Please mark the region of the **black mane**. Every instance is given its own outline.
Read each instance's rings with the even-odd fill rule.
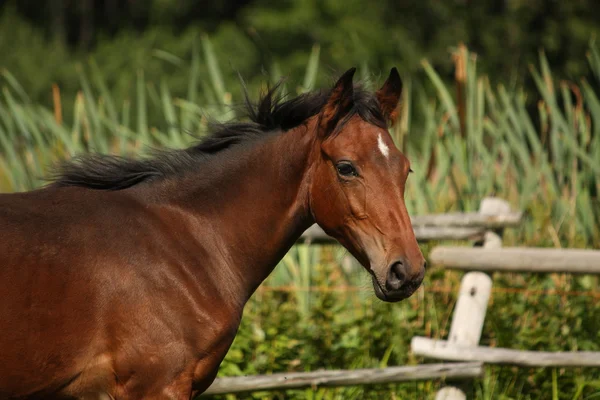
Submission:
[[[211,125],[209,135],[196,144],[184,150],[157,150],[152,158],[140,160],[111,155],[93,154],[81,155],[61,164],[50,180],[54,186],[76,186],[104,190],[118,190],[125,189],[140,183],[157,179],[198,168],[198,162],[231,147],[250,142],[252,139],[262,137],[264,133],[277,131],[284,132],[298,126],[311,117],[319,113],[329,97],[329,92],[315,92],[303,94],[285,101],[278,93],[278,85],[261,97],[256,105],[251,104],[246,95],[245,111],[249,122],[230,122]],[[386,124],[375,96],[357,87],[354,91],[354,105],[342,124],[357,113],[365,121],[385,128]]]

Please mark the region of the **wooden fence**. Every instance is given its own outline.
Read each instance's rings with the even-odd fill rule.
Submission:
[[[600,251],[588,250],[524,248],[503,248],[501,239],[502,229],[487,232],[482,247],[475,248],[455,247],[437,247],[431,250],[429,259],[432,264],[441,267],[472,271],[464,275],[459,291],[459,297],[453,313],[451,326],[447,340],[435,340],[423,337],[413,337],[411,344],[412,351],[415,355],[446,361],[478,361],[487,364],[504,364],[531,367],[600,367],[600,352],[552,352],[520,350],[479,346],[480,339],[492,286],[492,277],[487,273],[498,272],[600,274]],[[463,400],[467,397],[461,387],[450,385],[441,389],[436,396],[436,400]],[[498,199],[484,199],[481,206],[483,211],[496,212],[508,208],[508,204]]]
[[[414,337],[410,345],[415,355],[451,362],[444,363],[369,369],[283,373],[255,376],[218,378],[202,396],[265,390],[284,390],[293,388],[343,386],[440,379],[452,382],[480,377],[483,372],[483,364],[506,364],[531,367],[568,366],[600,367],[600,352],[539,352],[485,347],[479,345],[492,285],[492,279],[488,273],[496,271],[550,273],[561,272],[581,274],[600,274],[600,251],[579,250],[516,248],[502,248],[502,233],[505,228],[517,226],[522,221],[522,213],[511,211],[507,202],[496,198],[487,198],[482,201],[479,212],[471,213],[458,213],[418,216],[411,218],[415,234],[420,242],[436,240],[475,240],[479,248],[437,246],[431,251],[429,260],[432,265],[469,271],[462,279],[449,333],[448,340],[435,340],[423,337]],[[337,243],[317,226],[313,226],[301,236],[300,243]],[[466,400],[465,391],[451,383],[439,391],[435,400]]]

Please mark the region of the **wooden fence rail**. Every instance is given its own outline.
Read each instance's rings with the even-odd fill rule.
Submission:
[[[485,214],[477,212],[437,214],[410,217],[417,240],[421,241],[444,240],[459,240],[478,239],[482,238],[486,230],[504,227],[513,227],[518,225],[522,219],[522,212],[515,212],[511,211],[494,214]],[[315,243],[331,243],[336,241],[329,236],[317,225],[313,225],[303,233],[300,240]]]
[[[600,274],[600,251],[596,250],[570,249],[520,248],[503,248],[493,249],[489,248],[445,247],[441,246],[433,249],[430,254],[429,259],[433,265],[449,268],[467,270],[491,272],[497,271],[514,272],[557,273],[586,274]]]
[[[443,340],[436,340],[424,337],[412,337],[411,346],[413,354],[435,359],[450,361],[478,361],[487,364],[499,364],[532,367],[600,367],[600,352],[585,351],[569,352],[530,351],[502,348],[493,348],[482,346],[472,347],[468,346],[460,347]]]
[[[324,370],[309,372],[283,373],[245,377],[229,377],[217,378],[209,388],[202,396],[266,390],[285,390],[289,389],[362,385],[371,384],[379,384],[438,379],[471,379],[481,377],[483,373],[483,365],[478,362],[463,363],[427,364],[423,365],[351,370]]]

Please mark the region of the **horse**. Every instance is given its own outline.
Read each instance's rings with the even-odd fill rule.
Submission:
[[[209,133],[186,149],[159,149],[153,154],[140,158],[91,153],[77,156],[58,165],[44,186],[31,191],[0,195],[0,369],[0,399],[190,399],[209,388],[237,332],[246,302],[307,228],[315,223],[344,246],[371,275],[375,295],[386,303],[409,298],[421,284],[426,268],[404,201],[405,185],[411,169],[407,157],[395,146],[388,129],[397,118],[403,83],[395,67],[379,90],[371,93],[352,81],[356,68],[345,71],[331,88],[284,99],[275,88],[263,92],[256,103],[247,103],[247,118],[214,125]]]

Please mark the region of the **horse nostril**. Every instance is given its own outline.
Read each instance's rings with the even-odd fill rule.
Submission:
[[[405,267],[401,261],[397,261],[391,265],[389,270],[388,275],[386,282],[386,289],[391,290],[399,290],[405,281],[406,277]]]

